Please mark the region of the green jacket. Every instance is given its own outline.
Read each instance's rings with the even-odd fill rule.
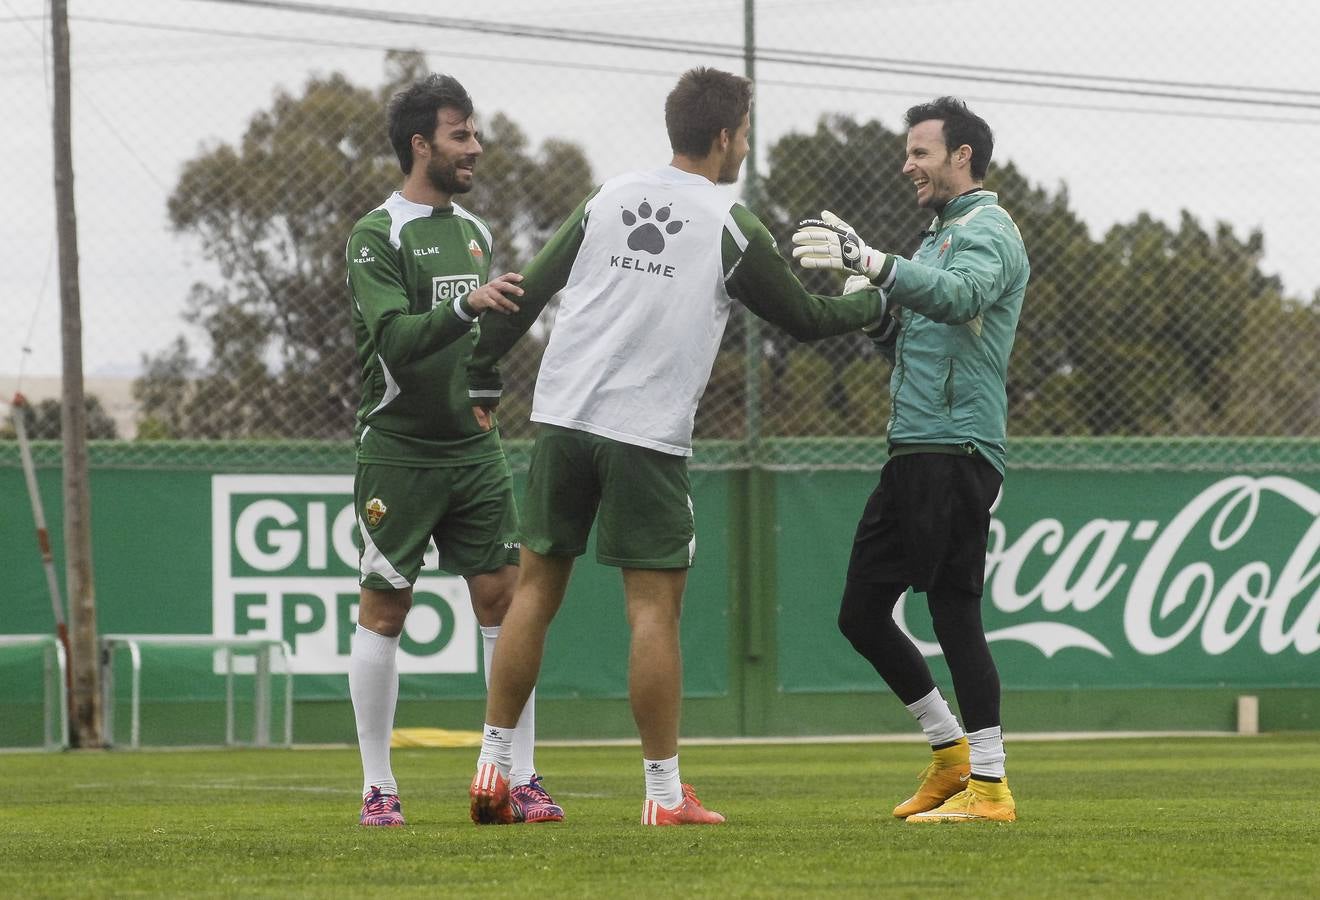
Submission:
[[[891,453],[910,452],[915,446],[975,448],[1002,473],[1005,465],[1007,403],[1006,386],[1007,370],[1030,268],[1019,230],[994,193],[981,190],[952,199],[936,219],[911,260],[897,259],[888,293],[891,302],[902,306],[891,381],[892,412],[887,431]]]

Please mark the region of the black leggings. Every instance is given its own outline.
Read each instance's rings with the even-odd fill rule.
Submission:
[[[957,588],[933,587],[926,593],[934,630],[950,670],[965,731],[973,732],[1000,724],[1000,680],[986,640],[981,617],[981,596]],[[860,655],[864,657],[905,705],[913,704],[936,687],[925,658],[894,621],[893,611],[906,586],[898,584],[873,584],[847,581],[838,619],[839,629]]]

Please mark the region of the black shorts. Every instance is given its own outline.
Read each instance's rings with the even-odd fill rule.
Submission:
[[[981,456],[932,453],[914,453],[892,457],[883,467],[879,483],[868,500],[857,528],[848,569],[848,580],[874,584],[902,584],[923,592],[934,586],[947,586],[980,595],[983,589],[990,511],[1004,479],[997,469]]]

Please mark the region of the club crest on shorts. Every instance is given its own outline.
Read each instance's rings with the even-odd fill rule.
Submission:
[[[373,498],[367,502],[364,510],[367,522],[371,527],[376,527],[387,513],[387,506],[378,498]]]

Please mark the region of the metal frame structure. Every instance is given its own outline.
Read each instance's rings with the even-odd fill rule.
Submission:
[[[6,647],[40,645],[44,648],[43,661],[43,747],[48,750],[65,749],[70,745],[68,707],[66,695],[68,660],[63,643],[53,635],[0,635],[0,648]]]
[[[292,746],[293,690],[293,674],[290,668],[291,650],[287,642],[271,639],[239,638],[222,638],[205,635],[107,634],[101,636],[102,687],[106,745],[114,744],[114,654],[120,647],[128,650],[131,666],[130,715],[131,719],[129,747],[140,748],[141,726],[141,674],[143,646],[211,646],[224,653],[224,662],[226,721],[225,746],[236,746],[234,702],[234,650],[253,650],[256,663],[254,691],[254,725],[252,746],[271,747],[272,684],[273,662],[277,654],[283,663],[285,681],[283,746]]]

